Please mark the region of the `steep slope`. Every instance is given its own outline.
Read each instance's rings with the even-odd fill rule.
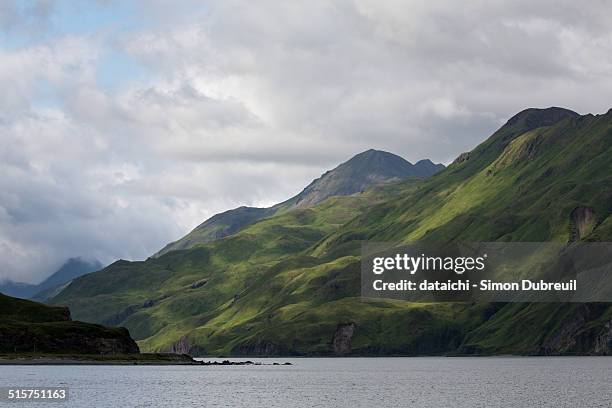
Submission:
[[[198,354],[339,354],[370,355],[464,353],[509,353],[532,354],[569,353],[610,353],[612,308],[608,305],[411,303],[398,301],[360,301],[359,247],[362,240],[503,241],[532,241],[611,240],[612,232],[612,113],[580,116],[568,110],[552,109],[529,109],[516,115],[482,144],[458,158],[452,166],[426,180],[395,182],[360,195],[332,198],[311,208],[290,210],[254,224],[229,237],[139,263],[119,262],[104,270],[76,280],[52,301],[57,304],[68,304],[81,319],[125,324],[145,350],[180,350]]]
[[[197,227],[187,235],[179,240],[169,244],[157,253],[156,257],[172,251],[191,248],[198,244],[228,236],[257,221],[271,216],[280,212],[300,208],[309,208],[333,196],[345,196],[361,192],[374,185],[386,182],[412,177],[426,178],[443,169],[445,165],[433,163],[429,160],[421,160],[414,165],[399,156],[387,152],[371,149],[355,156],[326,173],[308,185],[302,192],[286,201],[269,208],[241,207],[223,212],[212,217]]]
[[[41,283],[36,285],[26,284],[22,283],[6,282],[0,285],[0,292],[10,296],[28,299],[32,298],[38,300],[43,301],[48,297],[44,293],[53,294],[58,290],[60,286],[64,285],[76,277],[81,276],[87,273],[102,269],[103,265],[98,260],[90,261],[80,258],[70,258],[55,272]]]
[[[139,349],[125,328],[109,328],[94,324],[71,321],[69,309],[60,307],[51,307],[35,302],[14,298],[0,294],[0,353],[26,353],[95,354],[118,353],[138,353]]]

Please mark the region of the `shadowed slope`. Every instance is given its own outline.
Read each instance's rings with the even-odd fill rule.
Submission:
[[[139,349],[125,328],[110,328],[94,324],[80,322],[71,320],[69,309],[62,307],[51,307],[35,302],[14,298],[0,294],[0,353],[36,353],[79,354],[138,353]]]

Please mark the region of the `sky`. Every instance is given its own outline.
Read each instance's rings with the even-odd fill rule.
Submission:
[[[69,257],[82,256],[109,263],[117,259],[143,260],[169,242],[179,238],[213,214],[242,205],[267,206],[295,195],[316,176],[370,147],[393,152],[413,162],[426,158],[447,164],[461,152],[470,150],[516,113],[527,107],[561,106],[583,113],[603,113],[612,107],[612,3],[594,0],[587,5],[574,1],[409,1],[405,0],[265,1],[232,0],[114,1],[1,1],[0,9],[0,278],[33,283],[41,281]]]

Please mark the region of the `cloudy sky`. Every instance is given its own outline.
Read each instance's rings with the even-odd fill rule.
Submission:
[[[143,259],[217,212],[240,205],[268,205],[292,196],[319,174],[367,148],[385,149],[413,161],[425,158],[444,163],[479,143],[513,114],[526,107],[564,106],[582,113],[602,113],[612,107],[612,9],[609,2],[593,1],[586,6],[574,1],[467,1],[384,1],[234,1],[17,1],[1,0],[0,9],[0,277],[36,283],[70,256],[88,256],[107,263],[117,259]]]

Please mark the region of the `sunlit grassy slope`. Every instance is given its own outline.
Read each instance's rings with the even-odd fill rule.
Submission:
[[[260,221],[235,234],[185,251],[175,251],[144,262],[118,262],[103,270],[76,280],[52,302],[70,306],[76,319],[127,326],[143,350],[156,351],[177,348],[196,354],[334,354],[333,337],[339,327],[353,326],[351,354],[526,353],[600,352],[600,334],[612,315],[608,305],[586,305],[418,304],[396,301],[363,302],[359,298],[359,247],[362,240],[501,241],[531,241],[610,240],[612,232],[612,114],[581,116],[561,108],[522,111],[477,148],[459,157],[452,166],[424,181],[412,179],[381,187],[351,197],[333,197],[312,208],[292,210]],[[585,222],[573,216],[578,210],[592,214]]]

